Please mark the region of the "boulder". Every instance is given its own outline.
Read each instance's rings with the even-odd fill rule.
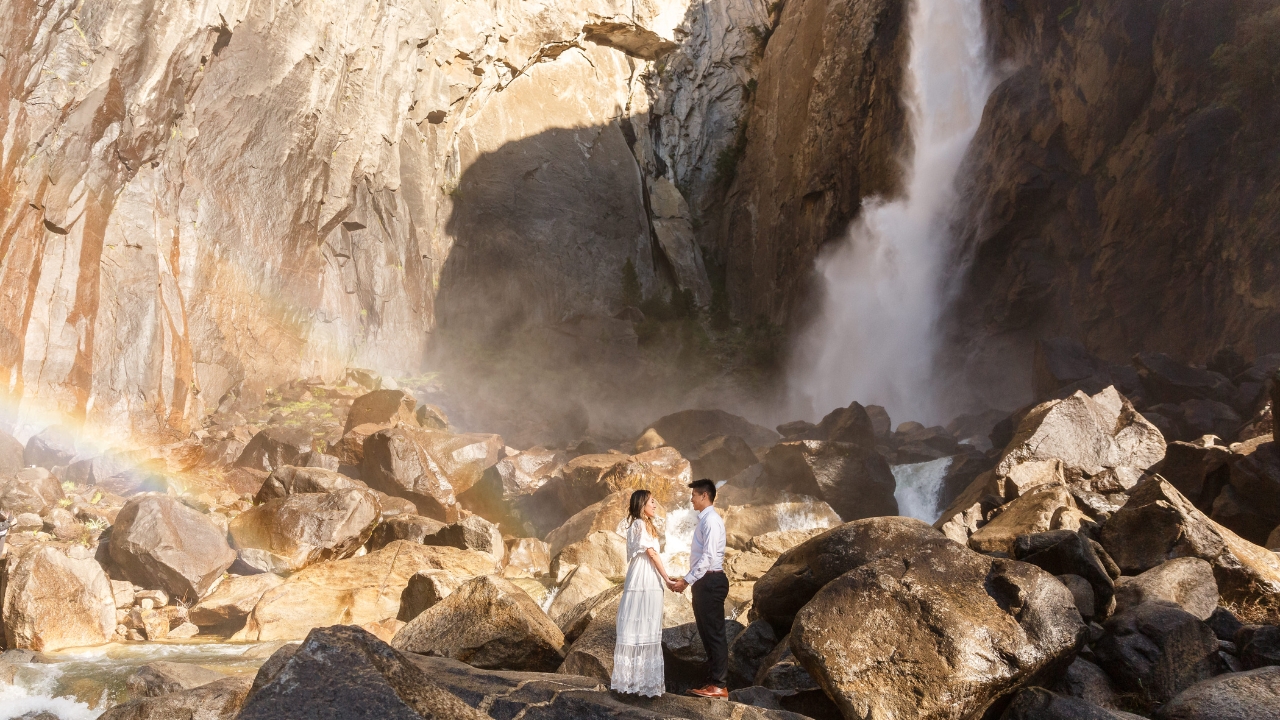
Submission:
[[[1062,460],[1052,459],[1017,464],[1004,474],[997,473],[994,469],[981,473],[963,490],[934,523],[935,527],[959,544],[967,544],[969,537],[978,530],[999,507],[1037,489],[1067,484]]]
[[[1171,485],[1160,478],[1153,478],[1137,486],[1124,506],[1103,525],[1100,541],[1125,574],[1138,574],[1176,557],[1197,557],[1212,564],[1219,593],[1224,601],[1273,605],[1280,601],[1280,562],[1273,553],[1250,543],[1206,517]]]
[[[542,541],[535,538],[517,538],[507,543],[506,555],[503,564],[503,576],[510,578],[536,578],[544,576],[550,572],[550,553],[548,543]]]
[[[1080,578],[1089,584],[1094,602],[1094,614],[1103,617],[1111,613],[1115,591],[1112,570],[1100,554],[1106,553],[1082,532],[1075,532],[1068,530],[1056,530],[1050,532],[1021,536],[1016,539],[1012,553],[1015,559],[1032,564],[1056,576],[1070,575]]]
[[[1115,583],[1116,613],[1122,612],[1145,602],[1159,600],[1174,603],[1201,620],[1206,620],[1218,606],[1219,596],[1212,566],[1201,558],[1185,557],[1167,561],[1135,577],[1121,577]]]
[[[615,532],[607,531],[596,531],[581,541],[568,545],[552,558],[551,575],[560,584],[574,568],[581,565],[588,565],[597,570],[606,577],[619,582],[625,577],[628,564],[626,549],[626,540]]]
[[[841,712],[814,677],[803,667],[793,652],[789,635],[784,637],[762,662],[755,679],[756,685],[772,692],[781,708],[797,712],[809,717],[834,719],[841,717]]]
[[[33,544],[9,557],[6,581],[2,584],[5,647],[45,651],[104,644],[113,638],[116,626],[116,608],[110,582],[90,553],[74,547],[66,549],[44,544]]]
[[[260,505],[276,499],[296,494],[328,493],[353,488],[368,490],[364,483],[334,471],[320,467],[283,466],[273,470],[254,497],[254,504]]]
[[[1081,657],[1076,657],[1051,689],[1061,694],[1082,699],[1095,705],[1108,708],[1115,707],[1118,700],[1117,693],[1105,671],[1094,663]]]
[[[1080,576],[1072,574],[1064,574],[1054,576],[1070,591],[1077,609],[1086,623],[1093,621],[1095,614],[1099,614],[1102,609],[1099,605],[1094,590],[1087,580]]]
[[[1275,524],[1264,516],[1270,513],[1243,499],[1233,486],[1229,484],[1223,488],[1213,502],[1209,515],[1212,520],[1235,533],[1246,541],[1263,546]]]
[[[406,541],[396,541],[377,551],[343,560],[330,561],[306,568],[290,576],[280,585],[266,592],[250,614],[245,626],[235,637],[247,641],[291,640],[302,638],[313,628],[338,623],[361,625],[395,619],[399,612],[401,597],[411,577],[418,572],[432,569],[443,570],[464,577],[488,574],[496,570],[491,556],[449,547],[424,546]]]
[[[706,665],[708,658],[695,622],[676,626],[662,630],[662,645],[666,692],[673,693],[682,693],[692,688],[705,686],[706,682]],[[733,620],[726,620],[725,627],[727,640],[730,645],[744,629],[741,624]]]
[[[1229,461],[1229,482],[1241,504],[1257,517],[1260,531],[1249,534],[1237,530],[1246,539],[1259,544],[1265,543],[1271,530],[1280,524],[1280,444],[1271,441],[1271,436],[1261,436],[1232,446]]]
[[[593,533],[601,531],[613,532],[624,534],[629,511],[629,501],[633,490],[622,490],[610,494],[604,499],[577,512],[560,526],[546,535],[550,555],[554,557],[566,546],[583,540]],[[657,522],[661,533],[665,526],[666,510],[660,507]]]
[[[1106,709],[1081,698],[1059,695],[1039,687],[1031,687],[1018,691],[1000,716],[1000,720],[1118,720],[1141,717],[1128,713]]]
[[[170,596],[193,602],[204,596],[236,559],[236,554],[228,545],[224,532],[205,516],[167,496],[148,494],[130,499],[120,511],[111,530],[109,546],[110,557],[130,581],[142,587],[164,589]]]
[[[424,570],[416,573],[411,577],[402,593],[397,619],[407,624],[423,612],[433,607],[449,595],[468,579],[444,570]]]
[[[691,465],[691,470],[693,478],[707,478],[718,481],[731,478],[747,468],[758,463],[759,460],[751,448],[742,438],[732,435],[715,435],[702,440],[688,458]]]
[[[838,523],[834,522],[830,525],[820,526],[805,530],[777,530],[753,536],[748,540],[745,547],[740,549],[752,552],[771,558],[776,558],[788,550],[827,530]],[[833,510],[830,517],[835,518]]]
[[[846,717],[896,717],[950,718],[977,715],[995,699],[1055,668],[1065,668],[1084,639],[1085,628],[1069,590],[1049,574],[1030,564],[984,556],[944,540],[897,547],[826,584],[796,615],[790,645],[802,665],[820,682]],[[757,607],[761,593],[757,582]]]
[[[58,425],[53,425],[32,436],[27,442],[23,454],[23,465],[48,469],[70,465],[77,455],[74,432],[69,428]]]
[[[773,565],[775,559],[753,552],[741,552],[726,558],[723,569],[732,583],[755,581],[763,577]]]
[[[1230,405],[1218,401],[1203,399],[1191,399],[1180,404],[1182,411],[1180,426],[1191,436],[1198,437],[1207,435],[1228,438],[1235,437],[1243,424],[1242,419]]]
[[[11,517],[26,513],[42,515],[52,508],[58,507],[65,495],[58,480],[43,468],[36,467],[19,470],[14,476],[0,478],[0,511]]]
[[[0,477],[6,477],[14,475],[24,468],[26,464],[24,460],[25,449],[22,443],[8,433],[0,430]]]
[[[398,650],[453,658],[478,668],[539,671],[552,671],[563,662],[563,633],[525,592],[498,575],[477,577],[461,585],[449,596],[416,617],[397,633],[391,644]]]
[[[255,687],[239,716],[238,720],[282,720],[286,718],[313,718],[317,720],[336,720],[350,717],[356,708],[362,717],[396,720],[488,720],[488,715],[472,708],[436,683],[433,674],[420,668],[409,655],[396,650],[366,631],[346,625],[312,630],[300,646],[279,651],[288,658],[279,663],[265,662],[254,683]]]
[[[338,459],[341,466],[358,469],[362,466],[364,457],[364,442],[370,436],[382,430],[387,429],[385,425],[368,423],[356,426],[345,432],[331,450]]]
[[[433,533],[424,537],[423,543],[429,545],[446,546],[486,553],[494,558],[500,564],[505,555],[505,543],[497,526],[478,516],[472,515],[461,520],[445,525]]]
[[[613,587],[614,583],[607,577],[590,565],[582,564],[570,571],[559,587],[559,590],[546,612],[558,626],[562,627],[580,603],[596,596]]]
[[[900,517],[882,517],[850,522],[816,536],[782,554],[767,573],[756,582],[753,595],[753,609],[758,617],[768,620],[778,628],[789,628],[793,618],[825,585],[847,572],[883,557],[913,552],[918,548],[935,546],[950,543],[942,534],[919,520]]]
[[[608,592],[582,614],[574,613],[569,620],[571,624],[566,629],[566,638],[582,618],[589,615],[591,619],[585,626],[567,649],[564,662],[556,672],[562,674],[587,676],[608,683],[612,677],[618,605],[621,599],[621,587]],[[694,622],[692,605],[687,594],[664,593],[663,610],[663,629]]]
[[[387,519],[375,527],[368,541],[368,547],[371,551],[380,549],[397,540],[404,540],[425,545],[426,538],[433,536],[446,526],[441,521],[412,514],[402,514]]]
[[[1213,632],[1204,622],[1172,603],[1155,601],[1145,603],[1116,614],[1104,623],[1105,634],[1093,647],[1097,662],[1123,690],[1139,694],[1144,701],[1157,704],[1166,702],[1188,687],[1215,674],[1221,666],[1217,656],[1219,644]]]
[[[1237,632],[1233,640],[1238,649],[1237,654],[1245,669],[1252,669],[1265,666],[1280,665],[1280,626],[1272,625],[1245,625]]]
[[[285,559],[287,566],[284,570],[292,572],[322,561],[350,557],[367,541],[380,517],[380,507],[375,496],[369,490],[350,488],[329,493],[309,493],[288,495],[251,508],[231,520],[229,530],[233,542],[238,549],[253,549],[264,550]]]
[[[1245,625],[1229,610],[1220,606],[1213,611],[1205,621],[1220,640],[1233,641],[1238,633]]]
[[[343,430],[344,434],[362,424],[377,424],[389,427],[404,423],[415,426],[419,425],[415,413],[416,400],[408,393],[402,390],[376,390],[353,399]]]
[[[294,427],[272,426],[260,431],[250,439],[236,461],[236,465],[262,471],[271,472],[280,467],[305,465],[306,458],[313,448],[313,438],[307,430]]]
[[[174,692],[155,697],[146,697],[135,699],[117,706],[100,715],[98,720],[231,720],[237,717],[252,685],[252,679],[247,676],[231,676],[189,689]]]
[[[729,687],[733,689],[744,688],[753,685],[765,659],[779,645],[779,640],[772,626],[765,620],[756,620],[749,625],[730,642],[728,658]]]
[[[189,620],[199,627],[233,627],[238,630],[263,594],[281,584],[284,580],[277,575],[270,573],[260,573],[255,575],[241,576],[227,576],[207,595],[189,610]]]
[[[1280,665],[1241,672],[1224,674],[1192,685],[1158,710],[1153,716],[1158,720],[1254,720],[1259,718],[1280,717]]]
[[[1001,508],[997,515],[969,537],[969,546],[981,552],[1001,552],[1012,557],[1015,541],[1018,536],[1055,530],[1078,530],[1081,525],[1082,514],[1077,507],[1070,492],[1063,486],[1040,487]]]
[[[361,466],[361,478],[373,489],[413,501],[421,515],[443,520],[456,518],[456,494],[464,492],[478,482],[486,469],[497,462],[504,447],[500,436],[479,434],[453,434],[402,425],[371,434],[364,442],[364,455]]]
[[[1230,403],[1236,400],[1236,390],[1228,378],[1216,372],[1192,367],[1182,363],[1163,353],[1145,352],[1134,356],[1133,361],[1149,400],[1153,403],[1181,403],[1188,400],[1201,399]]]
[[[1159,431],[1136,412],[1131,404],[1111,386],[1091,397],[1080,391],[1064,399],[1045,402],[1033,408],[1019,424],[1012,440],[1002,453],[996,469],[998,474],[1007,475],[1016,465],[1031,461],[1058,459],[1068,466],[1095,476],[1105,468],[1124,467],[1146,469],[1163,458],[1166,443]]]
[[[774,502],[761,502],[742,505],[726,505],[722,512],[725,525],[727,546],[745,551],[758,541],[764,542],[766,547],[777,549],[789,542],[788,549],[817,533],[840,524],[842,519],[829,504],[815,498],[803,496],[789,496],[785,499]]]
[[[126,686],[132,698],[147,697],[155,697],[198,687],[226,678],[226,675],[194,664],[163,661],[155,661],[140,667],[126,679]]]
[[[686,503],[689,495],[688,485],[693,479],[690,463],[673,447],[662,447],[654,450],[630,456],[609,468],[602,474],[595,488],[586,488],[594,498],[603,499],[610,494],[624,491],[628,493],[638,489],[649,490],[661,505],[669,509]]]
[[[740,437],[751,447],[769,446],[779,438],[778,434],[771,430],[754,424],[744,418],[719,410],[685,410],[662,417],[647,428],[655,431],[670,446],[684,453],[693,453],[702,440],[713,435],[732,435]]]
[[[1201,510],[1207,513],[1211,508],[1214,500],[1230,478],[1228,460],[1232,454],[1228,448],[1214,444],[1211,437],[1192,442],[1172,442],[1167,445],[1165,458],[1151,468],[1151,472],[1164,478]]]
[[[568,460],[568,456],[562,452],[541,447],[534,447],[519,453],[505,457],[485,471],[480,481],[463,493],[458,494],[458,500],[465,508],[486,518],[521,529],[526,521],[521,512],[521,501],[540,489]]]
[[[848,521],[869,517],[898,515],[898,506],[894,496],[895,480],[887,462],[876,450],[849,443],[829,441],[806,440],[776,444],[764,457],[764,473],[760,482],[768,487],[815,497],[827,502],[843,520]]]
[[[417,408],[414,414],[419,426],[429,429],[442,430],[446,431],[450,429],[450,425],[448,417],[444,410],[438,406],[426,403],[424,403]]]

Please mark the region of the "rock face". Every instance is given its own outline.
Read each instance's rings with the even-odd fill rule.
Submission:
[[[553,672],[563,661],[564,637],[560,630],[525,592],[499,576],[481,576],[464,583],[446,598],[416,617],[397,633],[391,644],[396,648],[405,651],[453,658],[478,668]]]
[[[164,589],[170,596],[193,601],[203,596],[237,557],[225,540],[225,534],[205,516],[166,496],[146,495],[129,500],[121,510],[112,529],[109,551],[112,559],[134,583],[143,587]]]
[[[325,560],[345,558],[356,552],[368,539],[380,517],[380,504],[369,490],[351,488],[330,493],[301,493],[275,499],[240,514],[230,522],[229,533],[236,548],[264,550],[282,558],[288,566],[281,569],[291,572]]]
[[[990,559],[945,540],[917,546],[861,565],[827,584],[796,615],[790,643],[797,658],[837,703],[846,717],[902,716],[948,718],[975,715],[1002,694],[1055,667],[1066,668],[1083,639],[1085,628],[1069,591],[1048,573],[1021,562]]]
[[[401,595],[414,573],[431,569],[445,570],[467,577],[492,573],[495,568],[491,557],[454,548],[424,546],[405,541],[396,541],[380,550],[362,556],[320,564],[291,575],[284,583],[266,592],[255,606],[238,637],[249,641],[294,640],[304,637],[313,628],[336,623],[363,625],[395,619],[399,610]]]
[[[99,564],[86,553],[81,558],[53,546],[33,545],[20,554],[10,554],[3,599],[5,647],[45,651],[102,644],[112,639],[116,625],[115,603],[110,583]]]
[[[1267,94],[1262,49],[1275,21],[1267,8],[1247,3],[1192,2],[1169,12],[1155,5],[1100,4],[1063,16],[1065,6],[1038,1],[1029,5],[987,5],[986,22],[996,58],[1017,68],[993,91],[959,177],[970,179],[960,211],[960,255],[974,262],[946,324],[961,347],[944,348],[943,355],[964,359],[968,384],[979,386],[988,406],[1007,407],[1026,403],[1030,384],[1026,372],[1034,338],[1070,334],[1104,357],[1125,358],[1140,350],[1160,349],[1185,358],[1205,358],[1227,344],[1258,354],[1280,351],[1276,322],[1277,268],[1256,255],[1265,234],[1256,220],[1276,216],[1277,197],[1268,191],[1261,202],[1247,200],[1254,187],[1276,188],[1276,168],[1255,161],[1276,151],[1278,141],[1269,131],[1279,117]],[[1177,227],[1196,228],[1167,240]],[[1193,286],[1204,289],[1188,295],[1180,289]],[[1094,209],[1080,213],[1081,201]]]

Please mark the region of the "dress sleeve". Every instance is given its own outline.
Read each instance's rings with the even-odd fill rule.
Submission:
[[[647,534],[644,530],[644,523],[636,521],[629,524],[627,535],[627,557],[629,562],[637,555],[645,551],[645,538]]]

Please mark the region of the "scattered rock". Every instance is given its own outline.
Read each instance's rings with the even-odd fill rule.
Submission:
[[[869,517],[898,515],[898,506],[894,496],[895,482],[888,464],[876,450],[849,443],[806,440],[776,444],[765,456],[762,483],[770,487],[820,498],[826,502],[846,521]]]
[[[1142,604],[1115,615],[1104,623],[1105,635],[1093,646],[1099,664],[1123,690],[1140,694],[1147,702],[1164,703],[1195,683],[1213,676],[1220,666],[1217,657],[1218,641],[1212,630],[1203,622],[1174,604],[1157,601]]]
[[[1235,400],[1236,391],[1229,379],[1216,372],[1195,368],[1177,361],[1165,353],[1145,352],[1134,356],[1133,360],[1144,388],[1152,403],[1179,403],[1194,399],[1204,399],[1230,403]]]
[[[1012,557],[1017,536],[1054,530],[1079,530],[1082,515],[1079,511],[1070,492],[1064,486],[1050,486],[1037,489],[1002,507],[997,515],[973,534],[969,539],[969,546],[981,552],[1000,552]]]
[[[368,541],[368,547],[371,551],[380,549],[397,540],[405,540],[420,544],[426,544],[426,539],[434,535],[445,527],[445,522],[412,514],[402,514],[387,519],[375,527]]]
[[[260,505],[276,499],[296,494],[321,493],[329,493],[352,488],[367,489],[366,485],[362,482],[328,469],[319,467],[284,466],[276,469],[270,474],[254,498],[254,504]]]
[[[1271,441],[1271,436],[1262,436],[1231,446],[1229,481],[1241,505],[1257,517],[1256,525],[1259,529],[1252,533],[1227,525],[1250,541],[1259,544],[1265,543],[1272,529],[1280,525],[1280,444]]]
[[[1253,720],[1266,717],[1280,717],[1280,667],[1266,667],[1245,672],[1229,673],[1205,680],[1188,688],[1158,710],[1153,716],[1158,720]]]
[[[747,468],[758,463],[759,460],[748,444],[742,438],[732,435],[716,435],[704,439],[688,457],[691,464],[691,470],[693,478],[707,478],[718,481],[731,478]]]
[[[1205,620],[1217,609],[1219,600],[1217,584],[1214,578],[1212,565],[1198,558],[1184,557],[1167,561],[1135,577],[1121,577],[1115,583],[1116,612],[1121,612],[1149,601],[1160,600],[1174,603],[1201,620]]]
[[[372,488],[392,495],[409,499],[417,505],[419,514],[441,520],[451,520],[456,516],[456,494],[464,492],[478,482],[486,469],[496,463],[504,446],[498,435],[468,434],[455,435],[450,433],[412,428],[405,425],[373,433],[364,441],[364,456],[361,466],[361,478]]]
[[[510,523],[513,527],[522,528],[526,522],[523,502],[549,480],[568,460],[568,456],[561,452],[540,447],[534,447],[514,455],[507,456],[485,471],[480,481],[466,491],[458,495],[459,502],[467,509],[484,517],[504,523]],[[537,510],[529,509],[536,515]]]
[[[570,544],[553,557],[551,565],[551,575],[560,584],[576,566],[588,565],[596,569],[611,580],[620,581],[625,577],[628,561],[626,553],[626,540],[615,532],[607,531],[596,531],[581,541]]]
[[[446,598],[416,617],[397,633],[391,644],[399,650],[454,658],[479,668],[539,671],[553,671],[563,660],[564,637],[559,629],[525,592],[497,575],[477,577],[461,585]]]
[[[505,555],[505,544],[497,526],[478,516],[472,515],[461,520],[444,526],[423,539],[423,544],[454,547],[461,549],[482,552],[494,557],[495,561],[501,563]]]
[[[112,639],[116,626],[116,610],[111,585],[99,564],[87,552],[78,555],[75,548],[65,549],[50,545],[36,544],[10,556],[3,594],[5,647],[45,651],[102,644]]]
[[[667,444],[683,453],[693,453],[701,441],[711,435],[732,435],[740,437],[751,447],[769,446],[779,438],[778,433],[754,424],[741,417],[719,410],[685,410],[662,417],[647,428],[655,431]]]
[[[784,552],[824,532],[830,527],[839,523],[834,521],[830,526],[822,527],[817,527],[807,530],[779,530],[752,536],[747,542],[745,547],[741,549],[757,553],[770,558],[777,558]],[[830,517],[838,519],[833,510]]]
[[[200,627],[232,627],[239,629],[249,614],[265,592],[280,585],[283,581],[279,576],[269,573],[262,573],[254,575],[225,577],[214,589],[189,611],[190,621]]]
[[[269,472],[281,467],[305,465],[306,456],[313,450],[313,438],[307,430],[292,427],[272,426],[260,431],[248,442],[235,464],[239,466]]]
[[[1161,475],[1202,511],[1207,512],[1211,509],[1214,500],[1228,481],[1230,473],[1227,462],[1232,453],[1227,448],[1213,443],[1210,437],[1193,442],[1172,442],[1167,445],[1165,458],[1151,468],[1151,473]]]
[[[1044,533],[1021,536],[1015,540],[1013,554],[1014,558],[1034,565],[1056,576],[1070,575],[1081,578],[1088,583],[1092,592],[1094,612],[1098,617],[1104,617],[1112,612],[1114,590],[1113,574],[1099,552],[1100,548],[1081,532],[1074,532],[1067,530],[1057,530]],[[1119,575],[1118,568],[1114,575]]]
[[[1021,689],[1015,696],[1000,716],[1000,720],[1118,720],[1140,717],[1126,713],[1107,710],[1081,698],[1059,695],[1039,687]]]
[[[1280,626],[1270,625],[1249,625],[1241,628],[1236,634],[1234,640],[1238,648],[1238,656],[1245,669],[1253,669],[1266,666],[1280,665]]]
[[[1117,693],[1105,671],[1094,663],[1078,656],[1068,667],[1052,689],[1061,694],[1082,699],[1095,705],[1107,708],[1115,707],[1117,700]]]
[[[230,534],[236,548],[265,550],[286,560],[288,566],[284,570],[292,572],[322,561],[350,557],[367,541],[380,517],[380,507],[375,496],[369,490],[350,488],[329,493],[303,493],[277,498],[240,514],[230,522]]]
[[[21,470],[11,477],[0,478],[0,510],[11,517],[28,513],[40,515],[57,506],[66,497],[58,480],[43,468],[36,467]]]
[[[1237,633],[1244,625],[1230,610],[1218,606],[1205,621],[1220,640],[1233,641]]]
[[[589,623],[567,650],[564,662],[556,672],[560,674],[583,675],[608,683],[612,677],[614,650],[616,642],[616,621],[621,592],[619,587],[616,594],[611,592],[590,612],[593,616]],[[673,627],[694,621],[692,606],[686,594],[664,593],[663,618],[663,629]]]
[[[237,717],[252,685],[252,679],[246,676],[232,676],[189,689],[170,693],[156,697],[146,697],[133,700],[117,706],[100,716],[100,720],[230,720]]]
[[[343,432],[344,434],[362,424],[376,424],[389,427],[402,423],[406,423],[415,426],[419,425],[415,413],[416,400],[408,393],[402,390],[376,390],[354,399],[349,410]]]
[[[409,580],[401,595],[400,606],[397,619],[407,624],[423,612],[436,605],[460,586],[467,579],[449,571],[441,570],[426,570],[415,573]]]
[[[1085,628],[1069,591],[1049,574],[1029,564],[986,557],[945,540],[894,548],[891,554],[866,562],[825,585],[796,615],[790,644],[800,662],[824,687],[846,716],[963,717],[981,712],[990,702],[1055,667],[1066,667],[1083,640]],[[763,595],[757,582],[757,608]]]
[[[216,672],[197,665],[164,661],[154,661],[138,668],[126,681],[126,686],[132,697],[156,697],[205,685],[226,678],[225,674]]]
[[[728,664],[729,676],[729,687],[734,689],[747,687],[753,685],[765,659],[780,642],[771,624],[763,620],[755,620],[733,639],[729,646]]]

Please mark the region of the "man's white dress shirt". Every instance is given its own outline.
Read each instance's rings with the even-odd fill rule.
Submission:
[[[726,534],[723,520],[712,505],[699,512],[699,520],[693,536],[690,553],[691,569],[684,579],[691,586],[710,571],[723,571],[723,563],[726,541]]]

